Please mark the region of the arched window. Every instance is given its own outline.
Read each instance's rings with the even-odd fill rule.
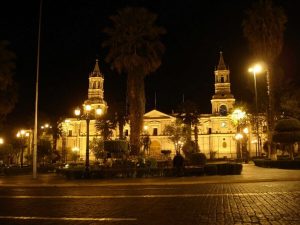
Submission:
[[[222,116],[226,116],[227,114],[227,107],[225,105],[221,105],[219,109],[220,115]]]

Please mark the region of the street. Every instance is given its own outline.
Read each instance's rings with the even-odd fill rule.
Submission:
[[[50,185],[46,186],[24,185],[0,186],[0,224],[100,224],[157,225],[164,224],[168,225],[213,224],[300,224],[300,180],[288,179],[265,181],[237,181],[230,183],[230,179],[234,180],[234,176],[221,176],[229,182],[218,182],[218,176],[213,176],[216,180],[212,182],[200,183],[195,181],[203,179],[205,182],[205,177],[181,178],[174,178],[172,182],[162,180],[152,183],[140,181],[118,183],[108,182],[97,185],[93,182],[78,186],[73,183],[69,185]],[[297,175],[298,171],[290,171]]]

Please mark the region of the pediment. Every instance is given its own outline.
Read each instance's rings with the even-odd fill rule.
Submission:
[[[155,110],[152,110],[144,114],[144,119],[175,119],[175,117],[169,115],[154,109]]]

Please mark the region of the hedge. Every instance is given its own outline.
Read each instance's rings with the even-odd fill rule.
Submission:
[[[300,169],[300,160],[271,160],[265,159],[267,160],[259,159],[255,160],[253,160],[256,166],[267,168],[271,168],[288,169]]]
[[[105,168],[91,169],[90,174],[90,178],[98,179],[109,178],[131,178],[162,177],[189,176],[217,175],[241,174],[242,168],[242,164],[230,163],[226,163],[222,164],[210,164],[203,166],[194,166],[186,167],[179,171],[175,168],[169,167],[164,167],[150,168],[152,167],[140,168]],[[57,170],[57,172],[65,176],[70,179],[79,179],[84,178],[84,169],[77,168],[73,168],[69,169],[65,169]]]

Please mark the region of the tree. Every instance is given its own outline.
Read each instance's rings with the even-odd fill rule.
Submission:
[[[0,144],[0,161],[2,161],[8,165],[10,164],[11,159],[11,155],[13,151],[13,146],[11,144],[7,144],[3,143],[5,144]]]
[[[12,77],[14,72],[15,66],[15,64],[13,60],[15,59],[15,54],[11,51],[8,48],[8,42],[6,41],[0,41],[0,122],[2,122],[5,118],[8,113],[11,112],[17,100],[16,86],[14,82]]]
[[[183,143],[186,141],[186,137],[184,134],[184,128],[179,120],[175,120],[177,121],[165,126],[164,131],[163,130],[164,135],[168,136],[168,139],[172,142],[173,142],[175,149],[175,151],[179,153],[182,146],[181,143]]]
[[[151,143],[150,135],[147,133],[143,135],[142,134],[141,142],[143,147],[143,151],[144,153],[148,152],[149,154],[149,151]]]
[[[265,62],[267,66],[267,86],[269,99],[268,108],[268,118],[269,130],[272,130],[273,124],[273,86],[274,76],[272,68],[275,61],[280,54],[283,46],[283,37],[286,21],[287,23],[287,18],[282,8],[274,5],[271,0],[261,0],[252,5],[251,9],[246,12],[246,18],[243,22],[243,32],[248,42],[250,49],[257,60]],[[269,139],[271,138],[269,135]]]
[[[43,139],[41,139],[38,141],[37,150],[38,151],[37,153],[39,161],[42,161],[42,164],[45,165],[46,159],[46,158],[51,159],[52,153],[52,148],[51,141]]]
[[[117,124],[119,132],[119,139],[122,140],[124,139],[124,132],[123,134],[124,127],[128,121],[128,117],[125,115],[120,114],[116,112],[115,115],[114,119],[114,123]]]
[[[91,142],[90,144],[90,148],[94,155],[97,161],[98,160],[102,158],[106,158],[106,153],[104,149],[104,142],[103,140],[98,138],[94,138]]]
[[[158,69],[161,64],[161,57],[164,51],[164,46],[159,39],[161,35],[165,33],[164,29],[155,25],[157,15],[150,12],[144,8],[136,8],[128,7],[118,11],[117,15],[110,16],[113,25],[111,28],[107,28],[103,31],[108,35],[108,39],[103,43],[103,47],[108,47],[109,51],[107,56],[106,61],[111,63],[112,67],[119,73],[127,73],[127,94],[129,106],[130,134],[130,141],[132,154],[138,154],[140,150],[140,136],[143,125],[143,117],[145,110],[144,78],[151,73]]]
[[[57,149],[57,140],[61,137],[62,137],[63,134],[62,121],[60,118],[59,121],[53,123],[52,129],[53,145],[53,150],[56,151]]]
[[[280,105],[284,115],[293,117],[299,119],[300,119],[300,90],[294,87],[295,88],[291,88],[282,95],[280,101]]]
[[[279,143],[284,144],[287,148],[290,154],[290,156],[293,161],[294,157],[294,154],[293,156],[294,151],[293,144],[300,141],[300,121],[296,119],[292,118],[284,118],[286,119],[279,120],[276,125],[274,130],[275,130],[274,134],[273,135],[273,141]]]
[[[244,35],[248,42],[250,49],[254,55],[259,59],[261,59],[269,65],[267,66],[271,66],[277,58],[281,52],[283,45],[283,35],[287,18],[282,8],[274,5],[271,0],[260,0],[254,4],[253,4],[252,8],[246,11],[246,18],[243,22],[243,29]]]
[[[116,127],[116,123],[115,125],[114,121],[108,119],[108,117],[103,117],[101,118],[97,118],[95,125],[97,131],[100,131],[102,137],[104,141],[106,140],[110,140],[113,134],[113,131]]]
[[[183,132],[185,136],[186,141],[185,145],[183,149],[187,148],[193,152],[197,152],[199,151],[198,138],[198,126],[199,122],[197,110],[197,107],[195,103],[190,101],[184,101],[179,107],[179,112],[180,112],[177,116],[177,117],[182,124],[184,124],[184,128]],[[191,141],[192,133],[192,127],[194,127],[194,142]]]

